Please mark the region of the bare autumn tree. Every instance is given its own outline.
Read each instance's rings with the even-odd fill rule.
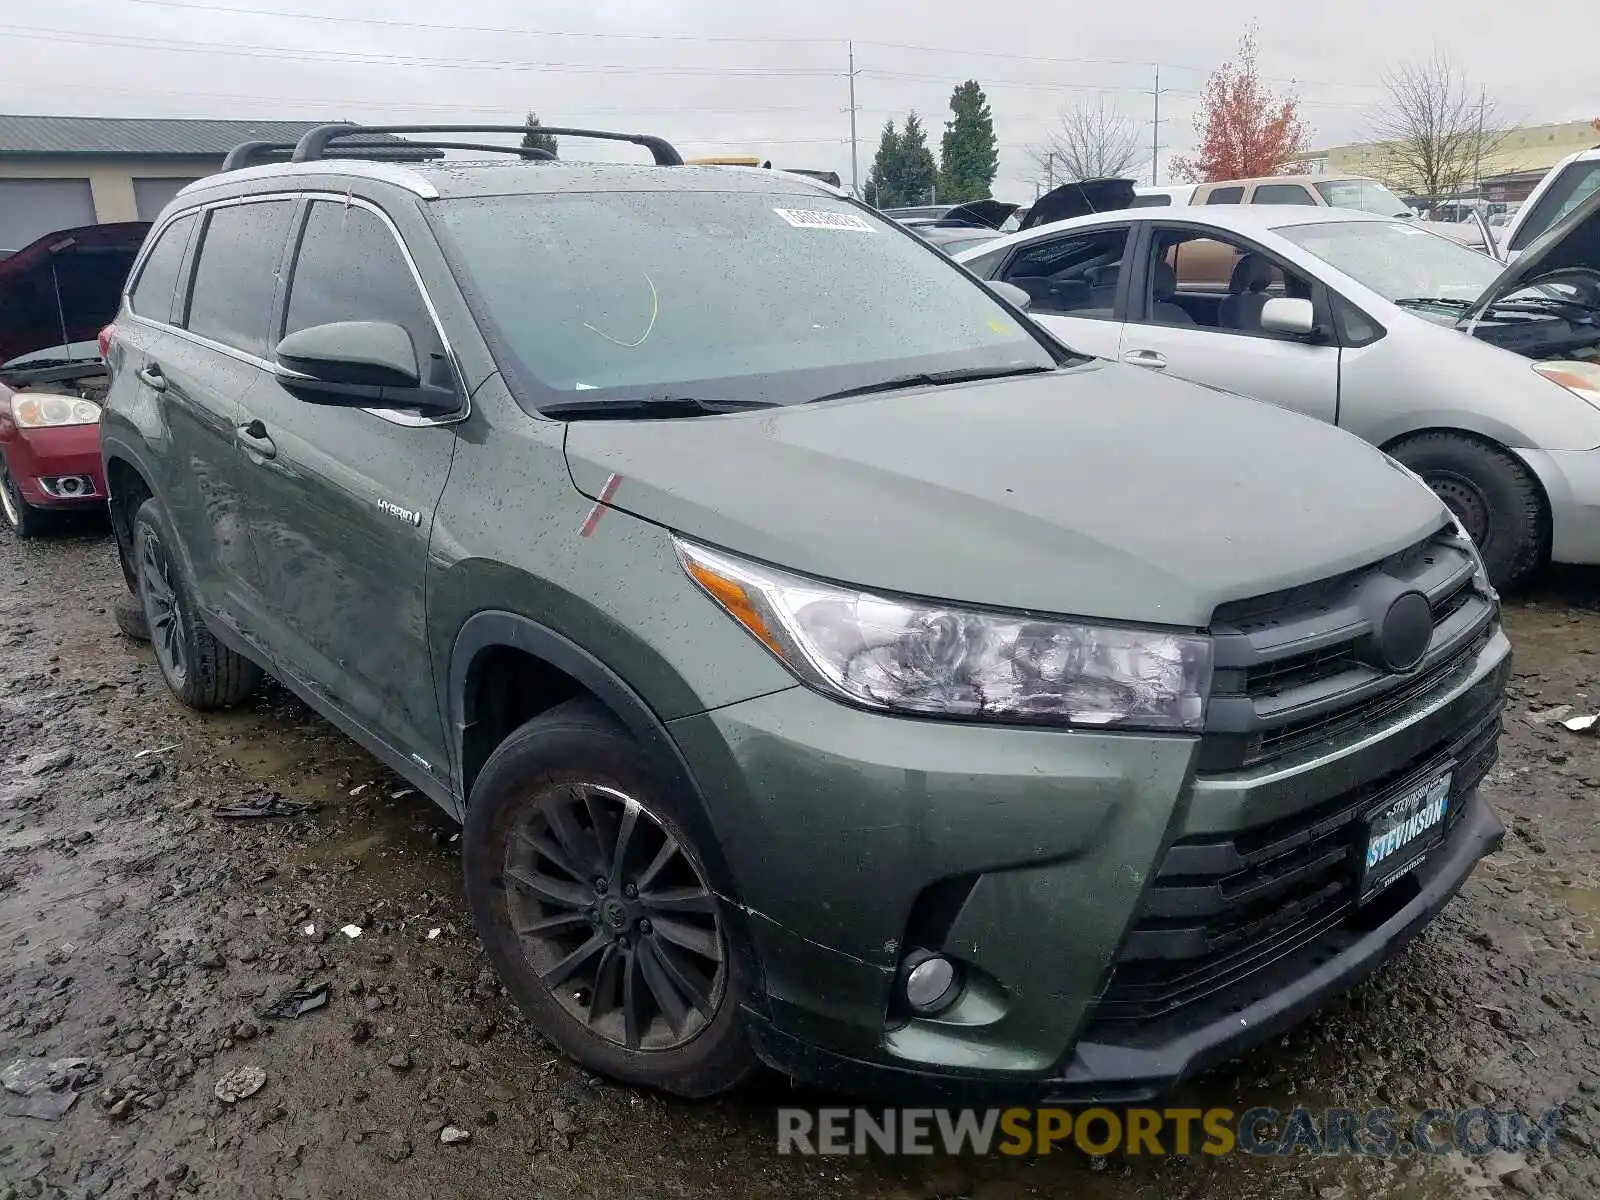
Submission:
[[[1291,173],[1302,164],[1307,151],[1308,133],[1298,113],[1298,99],[1292,95],[1277,96],[1265,85],[1258,72],[1256,35],[1253,26],[1241,39],[1236,55],[1222,64],[1208,79],[1194,123],[1200,145],[1193,155],[1173,158],[1171,172],[1178,178],[1194,183]]]
[[[1498,128],[1493,105],[1480,90],[1471,87],[1446,51],[1437,48],[1428,59],[1403,65],[1385,76],[1386,102],[1371,124],[1380,144],[1380,168],[1389,184],[1435,204],[1477,181],[1483,159],[1501,144],[1505,133]]]
[[[1108,107],[1103,99],[1092,105],[1085,103],[1063,111],[1056,125],[1041,144],[1029,148],[1028,152],[1037,169],[1039,181],[1048,187],[1059,183],[1127,176],[1143,159],[1139,127],[1114,106]]]

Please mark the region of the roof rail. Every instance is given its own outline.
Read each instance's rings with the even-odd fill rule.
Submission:
[[[400,139],[339,147],[337,157],[397,162],[423,162],[443,158],[443,150],[427,145],[415,145]],[[224,159],[220,171],[225,172],[268,163],[289,161],[297,143],[258,140],[241,143],[233,148]]]
[[[300,138],[291,156],[293,162],[315,161],[339,153],[338,147],[330,150],[330,144],[340,139],[358,135],[387,134],[475,134],[479,133],[526,134],[530,127],[523,125],[396,125],[368,126],[344,124],[328,124],[311,129]],[[539,126],[536,131],[542,134],[632,143],[647,148],[658,166],[681,166],[684,162],[678,151],[665,139],[651,135],[543,126]],[[407,138],[411,144],[442,149],[471,149],[521,155],[526,158],[551,158],[550,153],[528,147],[426,140],[418,141]]]

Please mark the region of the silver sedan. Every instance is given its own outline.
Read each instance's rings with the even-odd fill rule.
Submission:
[[[1433,485],[1478,543],[1497,584],[1509,585],[1543,562],[1600,563],[1600,199],[1599,194],[1548,233],[1511,267],[1403,220],[1330,208],[1247,206],[1123,209],[1035,228],[954,255],[981,278],[1010,284],[1028,293],[1030,315],[1073,348],[1142,369],[1161,371],[1279,405],[1340,426],[1379,446]]]

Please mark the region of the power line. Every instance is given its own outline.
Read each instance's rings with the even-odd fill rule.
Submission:
[[[123,0],[127,3],[192,12],[205,12],[256,17],[282,18],[448,32],[482,32],[558,38],[720,43],[837,45],[842,38],[745,37],[725,35],[690,35],[596,31],[549,31],[510,26],[468,25],[456,23],[439,23],[299,11],[277,10],[213,4],[182,3],[177,0]]]
[[[368,109],[406,112],[429,111],[519,114],[521,106],[512,104],[484,105],[459,104],[434,101],[407,101],[341,97],[315,97],[249,93],[202,92],[189,89],[162,89],[107,86],[98,82],[55,78],[30,79],[7,74],[0,83],[0,92],[9,86],[25,89],[30,96],[55,88],[121,95],[254,102],[329,107],[344,110]],[[818,113],[826,110],[818,105],[689,106],[672,104],[672,113],[724,114],[767,113]],[[556,112],[572,115],[643,114],[650,110],[648,105],[560,107]],[[861,113],[875,115],[896,115],[900,109],[859,107]]]
[[[12,37],[50,42],[194,53],[221,54],[260,58],[389,66],[427,66],[445,69],[488,70],[536,70],[574,73],[729,76],[840,77],[840,71],[812,68],[707,66],[703,67],[662,67],[639,64],[600,64],[556,63],[521,60],[488,60],[388,54],[378,52],[252,45],[239,43],[193,42],[184,40],[0,25],[0,32]]]
[[[635,33],[604,31],[542,30],[517,26],[461,24],[259,8],[217,4],[185,3],[180,0],[123,0],[128,3],[181,11],[313,21],[446,32],[479,32],[555,38],[767,45],[837,45],[843,38]],[[1102,65],[1147,66],[1149,61],[1105,56],[1053,56],[959,47],[948,47],[859,39],[854,44],[922,53],[990,58],[1060,65]],[[1264,82],[1372,90],[1383,90],[1379,84],[1263,77]],[[1160,67],[1208,75],[1214,68],[1181,63],[1160,63]]]

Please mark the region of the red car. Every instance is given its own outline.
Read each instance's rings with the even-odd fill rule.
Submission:
[[[144,221],[83,227],[53,233],[0,261],[0,512],[19,537],[34,537],[48,528],[52,514],[65,509],[105,506],[106,496],[99,442],[100,403],[108,385],[98,334],[114,318],[128,272],[150,225]]]

